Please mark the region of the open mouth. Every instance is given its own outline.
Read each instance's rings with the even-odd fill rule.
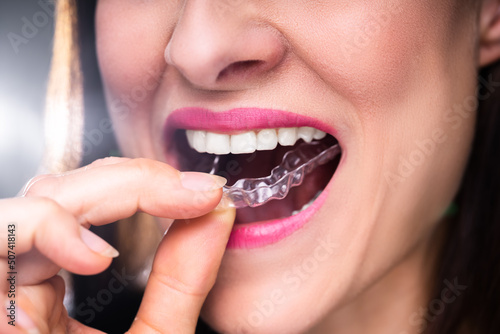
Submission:
[[[333,136],[313,127],[296,127],[265,128],[221,133],[208,130],[182,129],[176,129],[173,135],[178,167],[181,171],[189,171],[210,172],[225,177],[228,181],[229,187],[241,179],[258,178],[268,176],[274,168],[281,163],[286,153],[295,150],[300,144],[320,142],[327,148],[339,143]],[[288,189],[288,193],[283,200],[273,200],[260,206],[237,209],[236,224],[246,224],[279,220],[298,215],[309,207],[319,196],[327,185],[334,174],[341,158],[337,157],[317,167],[304,177],[303,181],[299,186]]]

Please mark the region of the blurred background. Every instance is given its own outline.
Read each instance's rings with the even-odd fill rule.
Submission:
[[[16,1],[0,0],[0,198],[14,196],[30,178],[35,174],[43,153],[43,105],[50,60],[51,44],[54,20],[44,11],[45,15],[38,14],[36,17],[38,26],[26,24],[26,20],[32,22],[34,14],[42,10],[36,1]]]
[[[49,70],[54,22],[53,0],[28,0],[18,1],[0,0],[0,198],[15,196],[27,181],[36,174],[43,152],[43,108]],[[80,23],[82,31],[87,32],[81,38],[85,83],[85,101],[86,113],[85,117],[84,150],[83,165],[98,158],[110,155],[118,155],[112,134],[108,131],[101,131],[102,124],[108,120],[101,92],[101,85],[96,63],[93,35],[93,12],[96,1],[86,1],[79,4],[80,9],[88,19]]]
[[[52,39],[54,27],[54,0],[0,0],[0,199],[15,196],[29,179],[36,175],[43,153],[44,146],[43,123],[44,102],[47,85],[52,47]],[[94,13],[97,0],[76,1],[79,13],[80,51],[84,78],[85,106],[85,127],[83,135],[83,147],[82,166],[99,158],[111,155],[119,155],[113,135],[102,92],[102,86],[97,66],[94,33]],[[132,283],[129,288],[114,296],[112,302],[96,314],[93,322],[88,322],[88,313],[69,313],[73,316],[91,326],[102,329],[107,333],[122,333],[127,330],[136,313],[143,292],[133,288]],[[78,288],[68,290],[66,305],[70,312],[76,310],[73,306],[88,302],[88,298],[98,295],[114,276],[110,270],[122,264],[115,262],[108,270],[96,276],[86,276],[72,275],[64,278]],[[119,224],[111,224],[92,228],[93,231],[117,248],[114,228]]]

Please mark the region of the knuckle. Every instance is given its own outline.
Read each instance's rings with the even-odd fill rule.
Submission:
[[[134,319],[134,323],[138,325],[143,329],[142,332],[144,332],[144,327],[147,328],[147,332],[150,333],[160,334],[164,333],[164,329],[157,328],[154,324],[150,323],[147,319],[144,318],[139,315],[139,316]],[[124,334],[132,334],[136,332],[129,331]]]
[[[50,216],[56,215],[60,213],[62,209],[58,203],[52,199],[47,197],[37,197],[32,199],[32,200],[36,206],[37,205],[42,209],[39,211],[43,212],[43,215]]]
[[[144,174],[149,175],[153,172],[158,173],[171,173],[176,170],[172,167],[162,162],[146,158],[138,158],[134,159],[131,159],[127,162],[137,169],[140,173]]]
[[[59,253],[67,242],[61,243],[59,238],[63,238],[74,237],[70,233],[76,232],[78,227],[78,223],[73,215],[65,209],[56,201],[45,197],[30,198],[36,207],[34,208],[37,213],[37,218],[33,220],[32,233],[32,243],[39,249],[44,249],[45,251],[44,255],[48,258],[60,257]],[[57,229],[57,235],[54,233]],[[74,232],[69,232],[71,230]]]
[[[101,158],[94,161],[87,166],[88,168],[92,168],[102,166],[114,164],[127,161],[129,160],[128,158],[118,157],[104,157],[106,158]]]
[[[137,158],[129,161],[128,163],[131,167],[134,175],[140,180],[151,179],[152,177],[165,172],[161,167],[160,162],[153,160],[145,158]]]
[[[85,169],[93,168],[96,167],[101,166],[107,164],[107,159],[109,158],[102,158],[95,160],[86,166]]]
[[[166,274],[154,270],[151,272],[151,276],[158,280],[163,286],[172,291],[186,296],[195,297],[204,297],[208,292],[203,289],[199,288],[194,284],[190,284],[182,281],[170,275]]]
[[[24,193],[24,197],[50,197],[53,193],[56,177],[52,175],[41,175],[36,177],[29,181],[25,188]]]
[[[34,211],[38,213],[39,221],[43,223],[55,221],[59,222],[64,220],[63,217],[66,217],[70,214],[64,210],[59,203],[52,199],[47,197],[34,197],[30,199],[36,207]]]
[[[143,177],[151,172],[152,168],[152,165],[151,160],[143,158],[138,158],[130,161],[131,166],[140,177]]]

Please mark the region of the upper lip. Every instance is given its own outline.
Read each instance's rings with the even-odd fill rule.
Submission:
[[[333,128],[315,118],[281,110],[256,108],[240,108],[219,112],[215,112],[208,109],[191,107],[187,108],[178,109],[172,112],[167,119],[165,127],[165,132],[167,136],[178,129],[208,130],[221,133],[252,130],[257,129],[287,127],[293,127],[310,126],[331,134],[335,136],[335,132]]]
[[[194,107],[188,107],[175,110],[170,114],[166,121],[164,128],[164,137],[166,141],[166,152],[171,162],[175,165],[176,160],[175,153],[172,153],[174,136],[175,132],[180,129],[203,130],[229,134],[258,129],[273,128],[296,127],[306,126],[315,128],[330,134],[336,137],[336,133],[335,129],[323,122],[315,118],[287,111],[273,109],[257,108],[237,108],[225,111],[213,111],[209,109]]]

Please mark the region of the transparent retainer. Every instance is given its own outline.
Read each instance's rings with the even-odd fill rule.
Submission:
[[[247,178],[238,180],[235,184],[230,187],[226,186],[223,188],[225,200],[228,205],[235,208],[254,207],[260,206],[272,200],[277,200],[284,199],[292,187],[298,186],[302,184],[305,176],[317,167],[326,163],[332,160],[340,154],[341,150],[338,144],[330,146],[323,142],[319,141],[314,141],[310,143],[303,143],[293,150],[286,153],[283,158],[281,164],[273,168],[269,176],[258,178]],[[216,157],[211,173],[214,173],[218,164],[218,157]]]

